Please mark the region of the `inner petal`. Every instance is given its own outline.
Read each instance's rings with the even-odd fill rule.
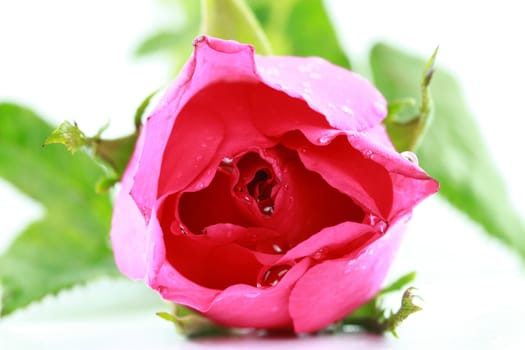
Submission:
[[[365,213],[351,198],[332,187],[318,174],[305,168],[296,151],[279,146],[269,149],[245,153],[228,159],[219,164],[215,177],[208,187],[199,191],[182,193],[174,211],[181,223],[197,234],[206,233],[208,227],[220,224],[230,224],[248,228],[264,228],[273,233],[267,237],[258,237],[264,244],[248,244],[249,240],[238,237],[235,242],[250,249],[267,253],[283,254],[297,244],[326,227],[334,226],[342,222],[362,222]],[[218,238],[215,231],[214,239]]]

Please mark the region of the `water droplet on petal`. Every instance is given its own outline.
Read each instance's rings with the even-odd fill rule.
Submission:
[[[278,244],[273,244],[272,247],[275,252],[280,254],[281,252],[282,254],[283,250]]]
[[[311,71],[312,67],[312,65],[310,64],[302,64],[297,67],[299,71],[304,73],[307,72]]]
[[[205,185],[203,184],[205,183],[198,183],[196,186],[197,189],[199,190],[203,189]]]
[[[414,153],[410,151],[405,151],[399,154],[413,164],[418,165],[418,159],[415,153]]]
[[[352,109],[345,105],[342,105],[340,108],[343,112],[349,114],[351,116],[355,115],[354,114],[354,111]]]
[[[233,158],[229,157],[226,157],[222,159],[221,163],[225,165],[231,165],[233,162]]]
[[[328,136],[325,135],[325,136],[320,137],[318,141],[320,141],[318,142],[324,145],[330,143],[332,139],[332,137]]]
[[[268,216],[272,215],[274,211],[274,207],[272,206],[267,206],[262,209],[262,211],[263,213]]]
[[[318,249],[313,255],[313,259],[317,260],[321,260],[325,259],[328,254],[328,253],[327,249],[323,247],[323,248]]]
[[[265,70],[268,75],[277,76],[281,75],[280,74],[279,70],[275,67],[268,67],[270,68],[266,68]]]
[[[380,217],[374,214],[370,213],[371,214],[366,215],[364,219],[364,223],[369,225],[373,227],[377,230],[382,233],[386,232],[388,228],[388,223],[385,221]]]
[[[146,222],[148,222],[150,218],[150,210],[146,206],[142,206],[141,208],[140,206],[140,211]]]
[[[261,270],[258,279],[257,283],[257,287],[271,287],[276,285],[284,276],[290,269],[292,267],[289,265],[278,265],[270,267],[266,270]]]
[[[364,150],[364,155],[366,158],[373,159],[374,157],[374,152],[371,150],[366,150],[365,152]]]
[[[385,116],[387,113],[387,109],[385,103],[382,101],[377,101],[373,103],[373,108],[376,113],[381,116]]]
[[[184,235],[188,234],[187,233],[185,228],[182,224],[175,222],[173,222],[170,227],[170,231],[173,233],[177,234],[180,233]]]

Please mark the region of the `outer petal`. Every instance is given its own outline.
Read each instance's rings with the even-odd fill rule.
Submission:
[[[386,115],[386,103],[383,97],[375,87],[367,80],[357,74],[332,64],[320,58],[314,57],[303,58],[299,57],[279,57],[255,56],[257,69],[262,79],[266,84],[291,96],[305,100],[312,109],[322,114],[332,128],[350,131],[361,131],[379,124]],[[286,129],[286,123],[293,121],[293,118],[284,118],[278,121]],[[272,127],[271,122],[268,127]]]
[[[205,311],[206,315],[217,322],[231,326],[242,327],[250,327],[272,329],[292,329],[292,323],[288,307],[288,302],[292,288],[305,272],[310,264],[310,259],[304,259],[295,265],[287,272],[279,283],[275,287],[260,288],[244,285],[236,285],[228,288],[215,298],[209,309]]]
[[[360,252],[358,256],[350,256],[346,258],[326,261],[309,269],[294,287],[290,297],[290,313],[293,320],[295,331],[299,333],[317,331],[341,319],[358,307],[372,298],[379,290],[397,250],[408,217],[404,217],[390,228],[385,235]]]
[[[253,53],[253,47],[230,41],[201,37],[194,42],[195,51],[175,81],[168,89],[163,99],[146,123],[144,130],[145,136],[145,145],[140,157],[140,165],[135,176],[135,181],[131,189],[131,193],[139,208],[143,208],[144,216],[147,222],[151,215],[151,210],[158,195],[157,191],[164,151],[176,119],[184,105],[198,92],[208,85],[219,81],[223,82],[234,81],[251,82],[258,81],[254,72]]]
[[[121,272],[133,279],[140,279],[145,277],[147,265],[146,252],[149,243],[149,239],[144,220],[140,212],[132,198],[130,192],[133,182],[133,176],[138,166],[138,158],[142,150],[144,143],[144,138],[142,134],[137,141],[135,150],[124,174],[121,183],[121,188],[115,202],[110,233],[116,263]]]
[[[147,254],[150,264],[146,279],[149,286],[153,289],[158,291],[164,299],[174,302],[180,303],[198,310],[203,310],[207,309],[219,291],[214,289],[206,288],[195,283],[185,277],[171,266],[166,257],[166,248],[164,242],[164,233],[157,219],[157,215],[152,215],[148,226],[148,230],[151,237],[152,244]]]
[[[353,147],[384,167],[388,172],[392,182],[393,194],[393,201],[389,216],[384,219],[392,220],[399,216],[411,212],[416,205],[425,198],[438,191],[439,185],[437,181],[427,175],[420,167],[401,156],[391,145],[385,129],[383,125],[379,125],[364,132],[352,134],[348,136],[348,140]]]

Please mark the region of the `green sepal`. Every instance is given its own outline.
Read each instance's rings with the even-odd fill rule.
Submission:
[[[120,179],[125,170],[135,146],[142,124],[142,118],[153,97],[157,94],[158,89],[145,98],[138,107],[134,116],[135,131],[130,135],[115,139],[104,139],[100,136],[107,128],[109,124],[104,125],[93,137],[87,137],[80,129],[77,124],[66,121],[59,125],[48,137],[44,142],[43,146],[51,144],[63,144],[73,154],[82,148],[97,159],[101,160],[106,167],[107,174],[98,181],[96,185],[96,191],[100,193],[107,191]]]
[[[178,304],[173,304],[173,313],[163,312],[158,312],[155,314],[165,320],[172,322],[175,326],[178,333],[191,338],[211,336],[231,333],[231,329],[218,325],[207,318],[185,307]]]
[[[413,303],[414,294],[412,293],[415,288],[411,287],[405,289],[402,298],[400,308],[395,312],[386,310],[383,305],[384,303],[383,299],[384,295],[403,290],[410,283],[417,277],[414,271],[402,276],[376,294],[376,296],[370,301],[354,311],[339,323],[335,325],[335,330],[345,326],[356,326],[371,332],[381,334],[386,332],[390,332],[397,338],[396,330],[403,321],[411,314],[421,310],[421,308]]]
[[[392,313],[385,319],[384,323],[386,326],[386,330],[391,332],[397,339],[398,336],[396,330],[399,325],[407,318],[414,313],[422,310],[422,308],[414,303],[413,300],[415,298],[421,298],[412,292],[416,289],[413,287],[409,287],[411,288],[406,289],[402,297],[401,305],[398,311]]]
[[[76,122],[72,124],[68,121],[64,121],[50,134],[44,142],[42,146],[45,146],[51,144],[62,144],[73,154],[77,152],[80,149],[88,145],[89,144],[89,140],[85,135],[78,127]]]
[[[438,51],[438,46],[424,67],[420,85],[421,93],[421,103],[418,111],[414,114],[416,100],[412,98],[390,101],[388,104],[388,113],[387,117],[384,121],[388,133],[394,145],[398,151],[415,151],[419,145],[426,132],[431,122],[433,113],[432,102],[429,87],[433,75],[436,56]],[[409,112],[411,117],[406,118]]]

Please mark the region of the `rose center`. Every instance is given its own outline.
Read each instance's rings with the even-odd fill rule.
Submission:
[[[274,186],[274,182],[269,170],[267,169],[263,169],[257,171],[253,179],[248,183],[247,188],[250,195],[256,202],[260,211],[265,215],[269,215],[273,214],[274,208],[274,201],[272,197],[272,190]]]
[[[275,205],[275,198],[278,192],[279,186],[278,187],[279,180],[275,175],[272,166],[255,153],[247,153],[240,158],[236,165],[236,170],[238,173],[238,180],[234,187],[234,191],[238,198],[244,199],[249,202],[254,201],[257,205],[259,212],[265,216],[270,216],[274,213]]]

